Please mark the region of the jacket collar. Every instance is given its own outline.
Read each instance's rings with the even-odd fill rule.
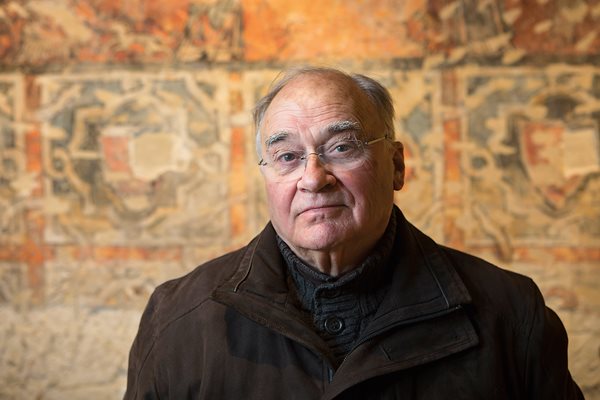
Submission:
[[[297,306],[297,300],[292,297],[292,292],[288,288],[287,268],[276,242],[276,233],[271,223],[268,223],[261,233],[251,241],[246,248],[239,265],[232,276],[215,289],[211,296],[214,300],[232,308],[246,317],[302,344],[327,358],[330,363],[334,366],[334,361],[326,344],[313,329],[309,329]]]
[[[453,309],[457,306],[470,303],[471,298],[464,284],[449,260],[435,242],[416,228],[406,220],[399,209],[395,208],[399,222],[397,226],[396,241],[390,261],[393,266],[392,284],[389,292],[372,322],[369,330],[380,329],[384,326],[391,323],[403,323],[415,319],[422,319],[428,315],[442,312]]]
[[[390,260],[393,268],[391,288],[359,343],[375,337],[396,326],[408,324],[451,312],[461,305],[471,303],[471,298],[465,286],[449,260],[435,242],[406,221],[400,210],[395,207],[397,218],[396,242]],[[325,344],[312,329],[308,329],[296,306],[296,300],[291,297],[285,263],[279,251],[273,226],[270,222],[261,233],[248,245],[235,273],[214,291],[212,296],[215,300],[228,305],[247,317],[326,355],[330,352]]]

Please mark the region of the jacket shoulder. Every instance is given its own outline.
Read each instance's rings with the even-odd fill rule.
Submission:
[[[486,307],[486,311],[495,311],[502,314],[515,316],[533,308],[539,307],[543,302],[543,298],[536,284],[531,278],[521,274],[501,268],[476,256],[451,248],[439,246],[448,258],[472,296],[474,305]]]
[[[503,269],[477,257],[453,249],[442,248],[461,277],[472,297],[475,319],[480,325],[487,325],[486,332],[498,332],[505,329],[512,333],[510,340],[516,368],[520,369],[527,398],[542,398],[583,399],[583,395],[568,371],[567,353],[568,339],[565,329],[558,315],[545,305],[544,299],[538,287],[532,279],[521,274]]]
[[[441,246],[442,250],[446,255],[463,282],[471,297],[472,301],[471,308],[482,318],[491,318],[519,332],[522,336],[533,321],[537,319],[540,314],[544,314],[546,308],[544,298],[536,283],[530,277],[497,266],[476,256],[453,249]]]
[[[156,357],[155,344],[168,328],[200,307],[209,300],[213,291],[235,273],[244,255],[250,248],[250,244],[241,249],[231,252],[202,264],[184,276],[164,282],[155,289],[150,298],[142,315],[137,334],[130,351],[127,389],[125,398],[137,398],[137,392],[143,388],[150,390],[155,390],[153,373],[156,361],[151,361]]]
[[[159,320],[153,321],[159,325],[168,324],[169,320],[175,319],[205,302],[214,290],[217,287],[234,273],[248,247],[244,247],[223,255],[200,265],[185,275],[165,282],[156,287],[149,300],[145,314],[150,311]]]

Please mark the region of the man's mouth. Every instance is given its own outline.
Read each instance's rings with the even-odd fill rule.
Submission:
[[[327,211],[335,209],[344,206],[341,204],[322,204],[318,205],[312,205],[304,208],[297,214],[301,214],[311,212]]]

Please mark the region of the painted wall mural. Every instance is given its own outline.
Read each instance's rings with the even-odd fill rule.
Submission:
[[[316,2],[279,0],[88,0],[28,0],[0,2],[0,344],[0,399],[119,399],[124,392],[127,354],[147,298],[157,284],[183,274],[207,260],[244,245],[268,220],[254,143],[251,108],[284,66],[308,63],[331,65],[377,77],[389,88],[396,104],[396,134],[406,147],[407,183],[395,200],[411,221],[442,243],[470,252],[536,279],[548,304],[557,311],[569,332],[571,371],[589,399],[600,399],[600,29],[600,0],[460,0],[385,0]]]

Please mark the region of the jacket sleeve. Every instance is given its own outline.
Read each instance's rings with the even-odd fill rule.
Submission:
[[[142,315],[138,331],[131,348],[129,356],[129,360],[126,391],[124,397],[125,400],[141,399],[159,399],[157,384],[154,367],[154,346],[158,329],[157,317],[159,313],[161,295],[160,286],[152,295]]]
[[[565,328],[556,313],[545,305],[542,295],[536,285],[532,283],[534,306],[525,330],[527,336],[526,345],[525,380],[528,390],[528,399],[559,399],[563,400],[578,399],[583,399],[583,394],[570,375],[568,368],[568,358],[567,354],[568,340]]]

